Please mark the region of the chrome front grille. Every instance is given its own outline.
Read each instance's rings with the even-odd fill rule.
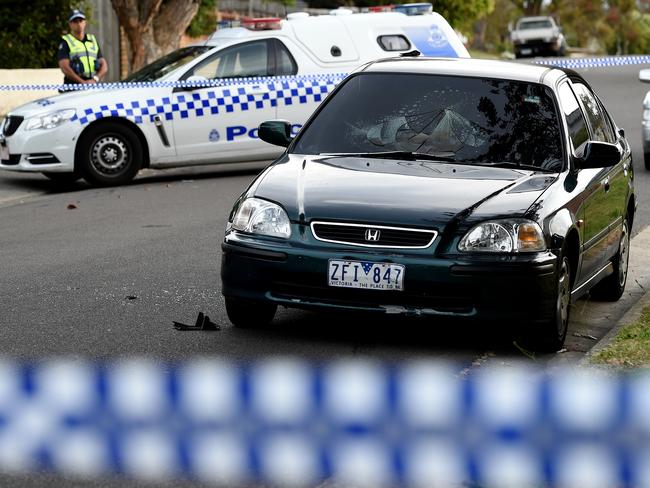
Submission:
[[[420,249],[429,247],[437,236],[438,231],[376,225],[324,222],[311,222],[312,233],[317,240],[327,242],[374,248],[401,248]]]

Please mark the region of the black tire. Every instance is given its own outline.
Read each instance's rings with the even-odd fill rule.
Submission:
[[[644,162],[645,168],[646,170],[650,170],[650,152],[648,152],[644,151]]]
[[[563,347],[567,332],[570,315],[571,303],[571,268],[569,260],[565,252],[562,252],[558,259],[558,268],[556,274],[555,307],[550,316],[545,323],[539,324],[525,333],[524,342],[527,348],[540,352],[545,352],[550,353],[558,351]]]
[[[229,319],[233,326],[240,328],[254,328],[263,327],[269,324],[274,318],[277,308],[276,304],[233,299],[234,298],[225,298],[226,310]]]
[[[65,185],[74,183],[80,179],[81,179],[81,175],[76,172],[67,173],[51,172],[43,172],[42,174],[54,182],[58,184]]]
[[[623,223],[623,227],[618,251],[612,260],[614,271],[611,275],[601,281],[592,289],[590,293],[593,298],[604,301],[618,301],[623,294],[625,289],[628,271],[630,239],[628,222],[626,218]]]
[[[128,128],[118,123],[112,122],[105,122],[97,125],[89,129],[83,136],[79,142],[79,148],[77,152],[79,170],[85,180],[93,186],[112,186],[124,184],[130,181],[136,176],[142,165],[142,149],[141,144],[136,135]]]

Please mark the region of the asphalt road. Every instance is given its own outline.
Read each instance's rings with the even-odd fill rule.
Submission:
[[[321,361],[352,355],[395,361],[418,356],[451,359],[464,368],[493,358],[520,357],[522,353],[514,347],[506,334],[498,333],[498,324],[482,324],[469,328],[428,320],[382,319],[361,315],[326,315],[281,309],[271,329],[251,331],[236,330],[229,325],[220,293],[219,271],[224,224],[233,202],[265,163],[238,165],[143,172],[131,185],[110,189],[91,189],[82,182],[61,192],[42,176],[0,173],[0,307],[0,354],[35,361],[54,356],[69,355],[95,359],[110,359],[138,354],[162,360],[183,360],[200,355],[215,355],[244,361],[274,354],[290,354]],[[620,126],[625,128],[634,150],[639,208],[634,234],[649,224],[648,210],[650,174],[643,169],[640,130],[641,102],[647,87],[638,82],[638,70],[644,66],[582,70]],[[222,328],[215,332],[180,332],[172,328],[172,320],[192,323],[201,310]],[[572,335],[590,309],[588,302],[580,302],[566,347],[578,356],[589,348],[590,341]],[[627,303],[618,306],[606,305],[607,320],[597,333],[601,336],[626,309]]]

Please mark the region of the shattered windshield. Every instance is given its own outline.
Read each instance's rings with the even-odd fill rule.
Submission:
[[[562,149],[559,125],[552,92],[549,88],[539,84],[502,80],[436,75],[395,73],[363,73],[349,79],[302,132],[292,152],[303,154],[346,154],[385,153],[391,151],[416,153],[469,164],[525,166],[560,172],[562,166]]]

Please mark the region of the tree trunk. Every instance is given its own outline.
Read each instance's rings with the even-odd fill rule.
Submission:
[[[112,5],[125,32],[130,45],[129,72],[133,72],[160,57],[178,48],[182,36],[197,12],[201,0],[111,0]]]

